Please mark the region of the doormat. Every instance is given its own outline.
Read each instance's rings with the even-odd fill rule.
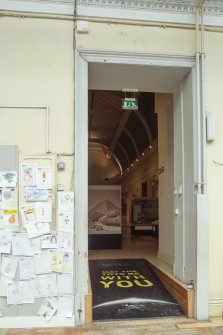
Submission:
[[[111,259],[109,260],[90,260],[89,263],[93,301],[93,320],[98,321],[104,320],[125,319],[135,319],[155,317],[180,316],[184,314],[178,303],[176,302],[156,275],[149,264],[145,259]]]

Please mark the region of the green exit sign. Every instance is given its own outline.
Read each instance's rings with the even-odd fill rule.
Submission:
[[[122,100],[122,109],[133,110],[138,110],[138,100],[134,98],[126,98]]]

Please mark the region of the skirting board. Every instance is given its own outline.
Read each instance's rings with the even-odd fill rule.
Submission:
[[[209,300],[209,316],[211,317],[218,316],[222,316],[223,310],[223,299],[212,299],[214,300]]]
[[[74,317],[70,318],[60,317],[58,316],[52,317],[47,323],[42,317],[38,316],[34,316],[30,317],[1,317],[0,322],[0,329],[7,328],[39,328],[44,327],[42,328],[59,327],[74,327],[75,325],[75,319]]]

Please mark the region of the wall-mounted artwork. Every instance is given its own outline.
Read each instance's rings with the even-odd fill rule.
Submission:
[[[88,214],[89,234],[121,234],[121,190],[120,186],[89,186],[89,210]]]

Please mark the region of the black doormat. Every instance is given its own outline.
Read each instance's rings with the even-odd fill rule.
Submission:
[[[161,282],[145,259],[111,259],[109,260],[90,260],[89,262],[93,300],[93,320],[99,320],[130,319],[135,318],[135,319],[155,317],[179,316],[184,314],[180,307]]]

